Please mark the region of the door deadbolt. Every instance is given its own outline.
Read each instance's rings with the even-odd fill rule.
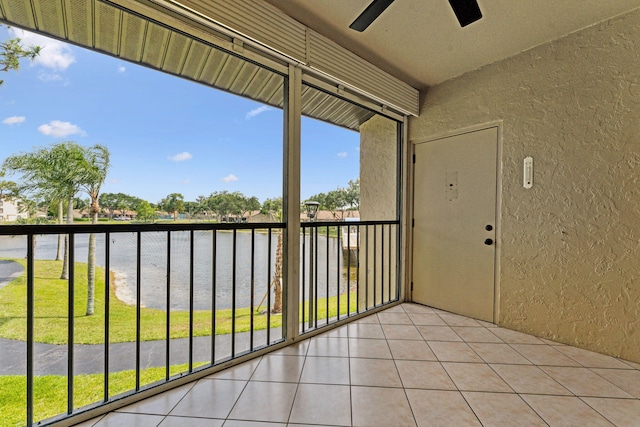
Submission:
[[[487,231],[491,231],[493,230],[493,226],[489,224],[490,225],[486,225],[485,230]]]

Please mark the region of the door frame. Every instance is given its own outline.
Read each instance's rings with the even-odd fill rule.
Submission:
[[[494,303],[493,324],[499,324],[500,316],[500,290],[502,239],[501,240],[502,230],[502,201],[503,185],[502,181],[503,137],[503,120],[498,120],[434,134],[425,138],[415,139],[410,140],[411,160],[415,157],[416,144],[426,143],[442,139],[492,128],[497,128],[497,148],[496,175],[496,204],[495,208],[496,214],[495,234],[494,273]],[[407,301],[413,301],[414,247],[414,234],[413,223],[415,204],[415,164],[410,161],[408,174],[411,178],[409,203],[411,223],[412,225],[409,238],[411,251],[409,261],[408,271],[410,274],[410,288],[407,292],[408,296]]]

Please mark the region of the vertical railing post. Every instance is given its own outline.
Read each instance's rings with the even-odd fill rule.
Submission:
[[[381,269],[380,279],[381,289],[381,302],[383,305],[385,301],[384,294],[384,288],[385,276],[384,271],[385,263],[385,259],[384,255],[385,251],[385,237],[384,233],[385,229],[385,225],[383,223],[381,226],[381,243],[380,247]]]
[[[251,241],[250,256],[251,260],[250,265],[251,265],[250,280],[250,351],[253,352],[254,346],[254,305],[255,283],[255,229],[251,229]],[[267,282],[267,292],[270,292],[270,284],[271,283]]]
[[[305,317],[308,311],[305,305],[306,291],[305,289],[306,285],[306,270],[305,266],[306,258],[306,228],[301,227],[302,235],[302,246],[301,255],[302,259],[301,264],[301,293],[300,304],[302,312],[301,315],[302,333],[304,333],[306,329],[305,326]]]
[[[214,229],[212,232],[212,288],[211,303],[212,307],[211,320],[211,363],[215,365],[216,334],[216,304],[217,282],[216,278],[217,270],[217,230]]]
[[[26,363],[26,425],[30,427],[33,425],[34,417],[34,324],[34,308],[35,294],[34,271],[34,242],[37,237],[33,234],[27,234],[27,241],[27,316],[26,320],[27,324]]]
[[[193,370],[193,349],[194,319],[194,249],[195,231],[192,229],[189,234],[189,326],[188,349],[188,371],[190,374]]]
[[[272,252],[272,233],[273,229],[269,226],[268,232],[267,269],[267,281],[266,279],[267,287],[267,322],[266,341],[266,345],[270,345],[271,323],[271,274]],[[280,231],[284,233],[284,230]],[[281,275],[282,277],[282,270]]]
[[[342,256],[341,237],[341,226],[339,225],[336,227],[337,231],[337,247],[336,256],[337,266],[336,270],[337,272],[336,295],[337,319],[340,320],[340,294],[341,274],[340,261]]]
[[[167,231],[166,236],[167,240],[166,279],[166,308],[165,331],[166,338],[165,355],[165,379],[168,381],[170,377],[170,356],[171,334],[171,261],[171,231]]]
[[[110,232],[106,231],[105,234],[105,284],[104,319],[104,370],[103,401],[107,402],[109,398],[109,368],[110,358],[109,360],[110,352],[109,344],[110,326],[110,318],[109,314],[110,310],[110,290],[111,286],[110,269]]]
[[[314,292],[310,296],[311,302],[313,306],[313,327],[316,328],[318,327],[318,305],[317,301],[319,292],[318,291],[318,274],[319,276],[318,259],[319,254],[318,245],[318,228],[317,226],[312,229],[314,233],[314,252],[315,256],[313,261],[314,265],[314,283],[312,291]]]
[[[67,413],[70,414],[73,412],[74,388],[74,331],[75,309],[74,305],[75,299],[75,234],[69,232],[68,239],[68,300],[68,330],[67,387]]]
[[[309,275],[308,304],[308,321],[309,329],[313,329],[313,319],[315,318],[314,301],[315,301],[314,288],[316,281],[315,282],[314,272],[316,265],[316,258],[314,258],[314,246],[315,244],[314,235],[316,228],[309,228],[310,233],[309,240],[310,238],[309,249]]]
[[[360,240],[361,232],[361,227],[359,224],[357,227],[357,236],[356,234],[357,242],[357,249],[356,253],[357,257],[356,274],[356,313],[360,313],[360,271],[362,251],[361,250],[361,238]]]
[[[232,292],[231,329],[231,358],[235,358],[235,349],[236,327],[236,301],[237,291],[236,287],[237,257],[237,231],[234,227],[232,234],[233,238],[232,247]]]
[[[388,296],[390,302],[392,298],[391,294],[392,286],[392,258],[392,251],[391,253],[392,247],[392,228],[396,228],[394,226],[390,225],[389,225],[388,229],[389,233],[388,240],[389,241],[388,246],[388,260],[389,264],[388,269]]]
[[[135,356],[135,390],[139,391],[140,387],[141,345],[141,270],[141,232],[137,230],[136,235],[136,309],[136,338],[135,349],[136,347]]]
[[[375,223],[373,226],[373,307],[377,307],[377,249],[377,227]]]
[[[330,238],[330,228],[328,225],[326,228],[326,262],[325,260],[326,268],[326,293],[325,297],[326,297],[325,303],[326,309],[326,324],[330,323],[329,322],[329,304],[330,294],[329,290],[330,280]]]
[[[370,247],[369,236],[369,226],[365,224],[365,238],[366,242],[365,253],[365,269],[364,273],[365,277],[364,276],[365,286],[365,312],[369,307],[369,251]]]
[[[351,315],[350,306],[351,297],[350,294],[350,288],[351,258],[351,226],[348,226],[347,229],[347,283],[346,287],[347,297],[347,317]]]

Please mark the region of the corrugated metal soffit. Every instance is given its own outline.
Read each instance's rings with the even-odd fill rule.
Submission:
[[[279,53],[294,59],[300,62],[304,61],[306,50],[306,27],[302,24],[269,5],[259,0],[244,0],[240,1],[218,0],[169,0],[169,2],[179,4],[210,19],[228,29],[247,38],[263,44]]]
[[[181,6],[192,13],[210,20],[217,25],[224,27],[276,52],[286,56],[325,77],[329,77],[339,84],[343,84],[387,107],[407,115],[419,115],[419,91],[407,84],[374,66],[351,52],[294,20],[272,6],[259,0],[248,0],[231,2],[223,0],[152,0],[158,3],[169,3]]]
[[[363,89],[378,101],[391,107],[399,108],[403,112],[413,115],[418,115],[419,93],[416,89],[393,77],[349,51],[337,45],[330,40],[313,31],[309,30],[309,45],[308,66],[313,69],[321,71],[354,88]]]

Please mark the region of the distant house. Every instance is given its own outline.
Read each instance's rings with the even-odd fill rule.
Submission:
[[[316,221],[343,221],[348,219],[351,220],[359,220],[359,210],[337,210],[333,212],[326,210],[319,210],[316,215]],[[302,222],[308,221],[308,217],[306,212],[302,211],[300,217]]]
[[[29,212],[22,212],[20,209],[20,199],[17,199],[5,197],[0,197],[0,222],[15,221],[20,219],[24,219],[29,218]]]
[[[251,223],[264,223],[279,222],[276,218],[273,213],[263,213],[259,210],[254,210],[256,211],[246,212],[243,217],[243,221]]]

